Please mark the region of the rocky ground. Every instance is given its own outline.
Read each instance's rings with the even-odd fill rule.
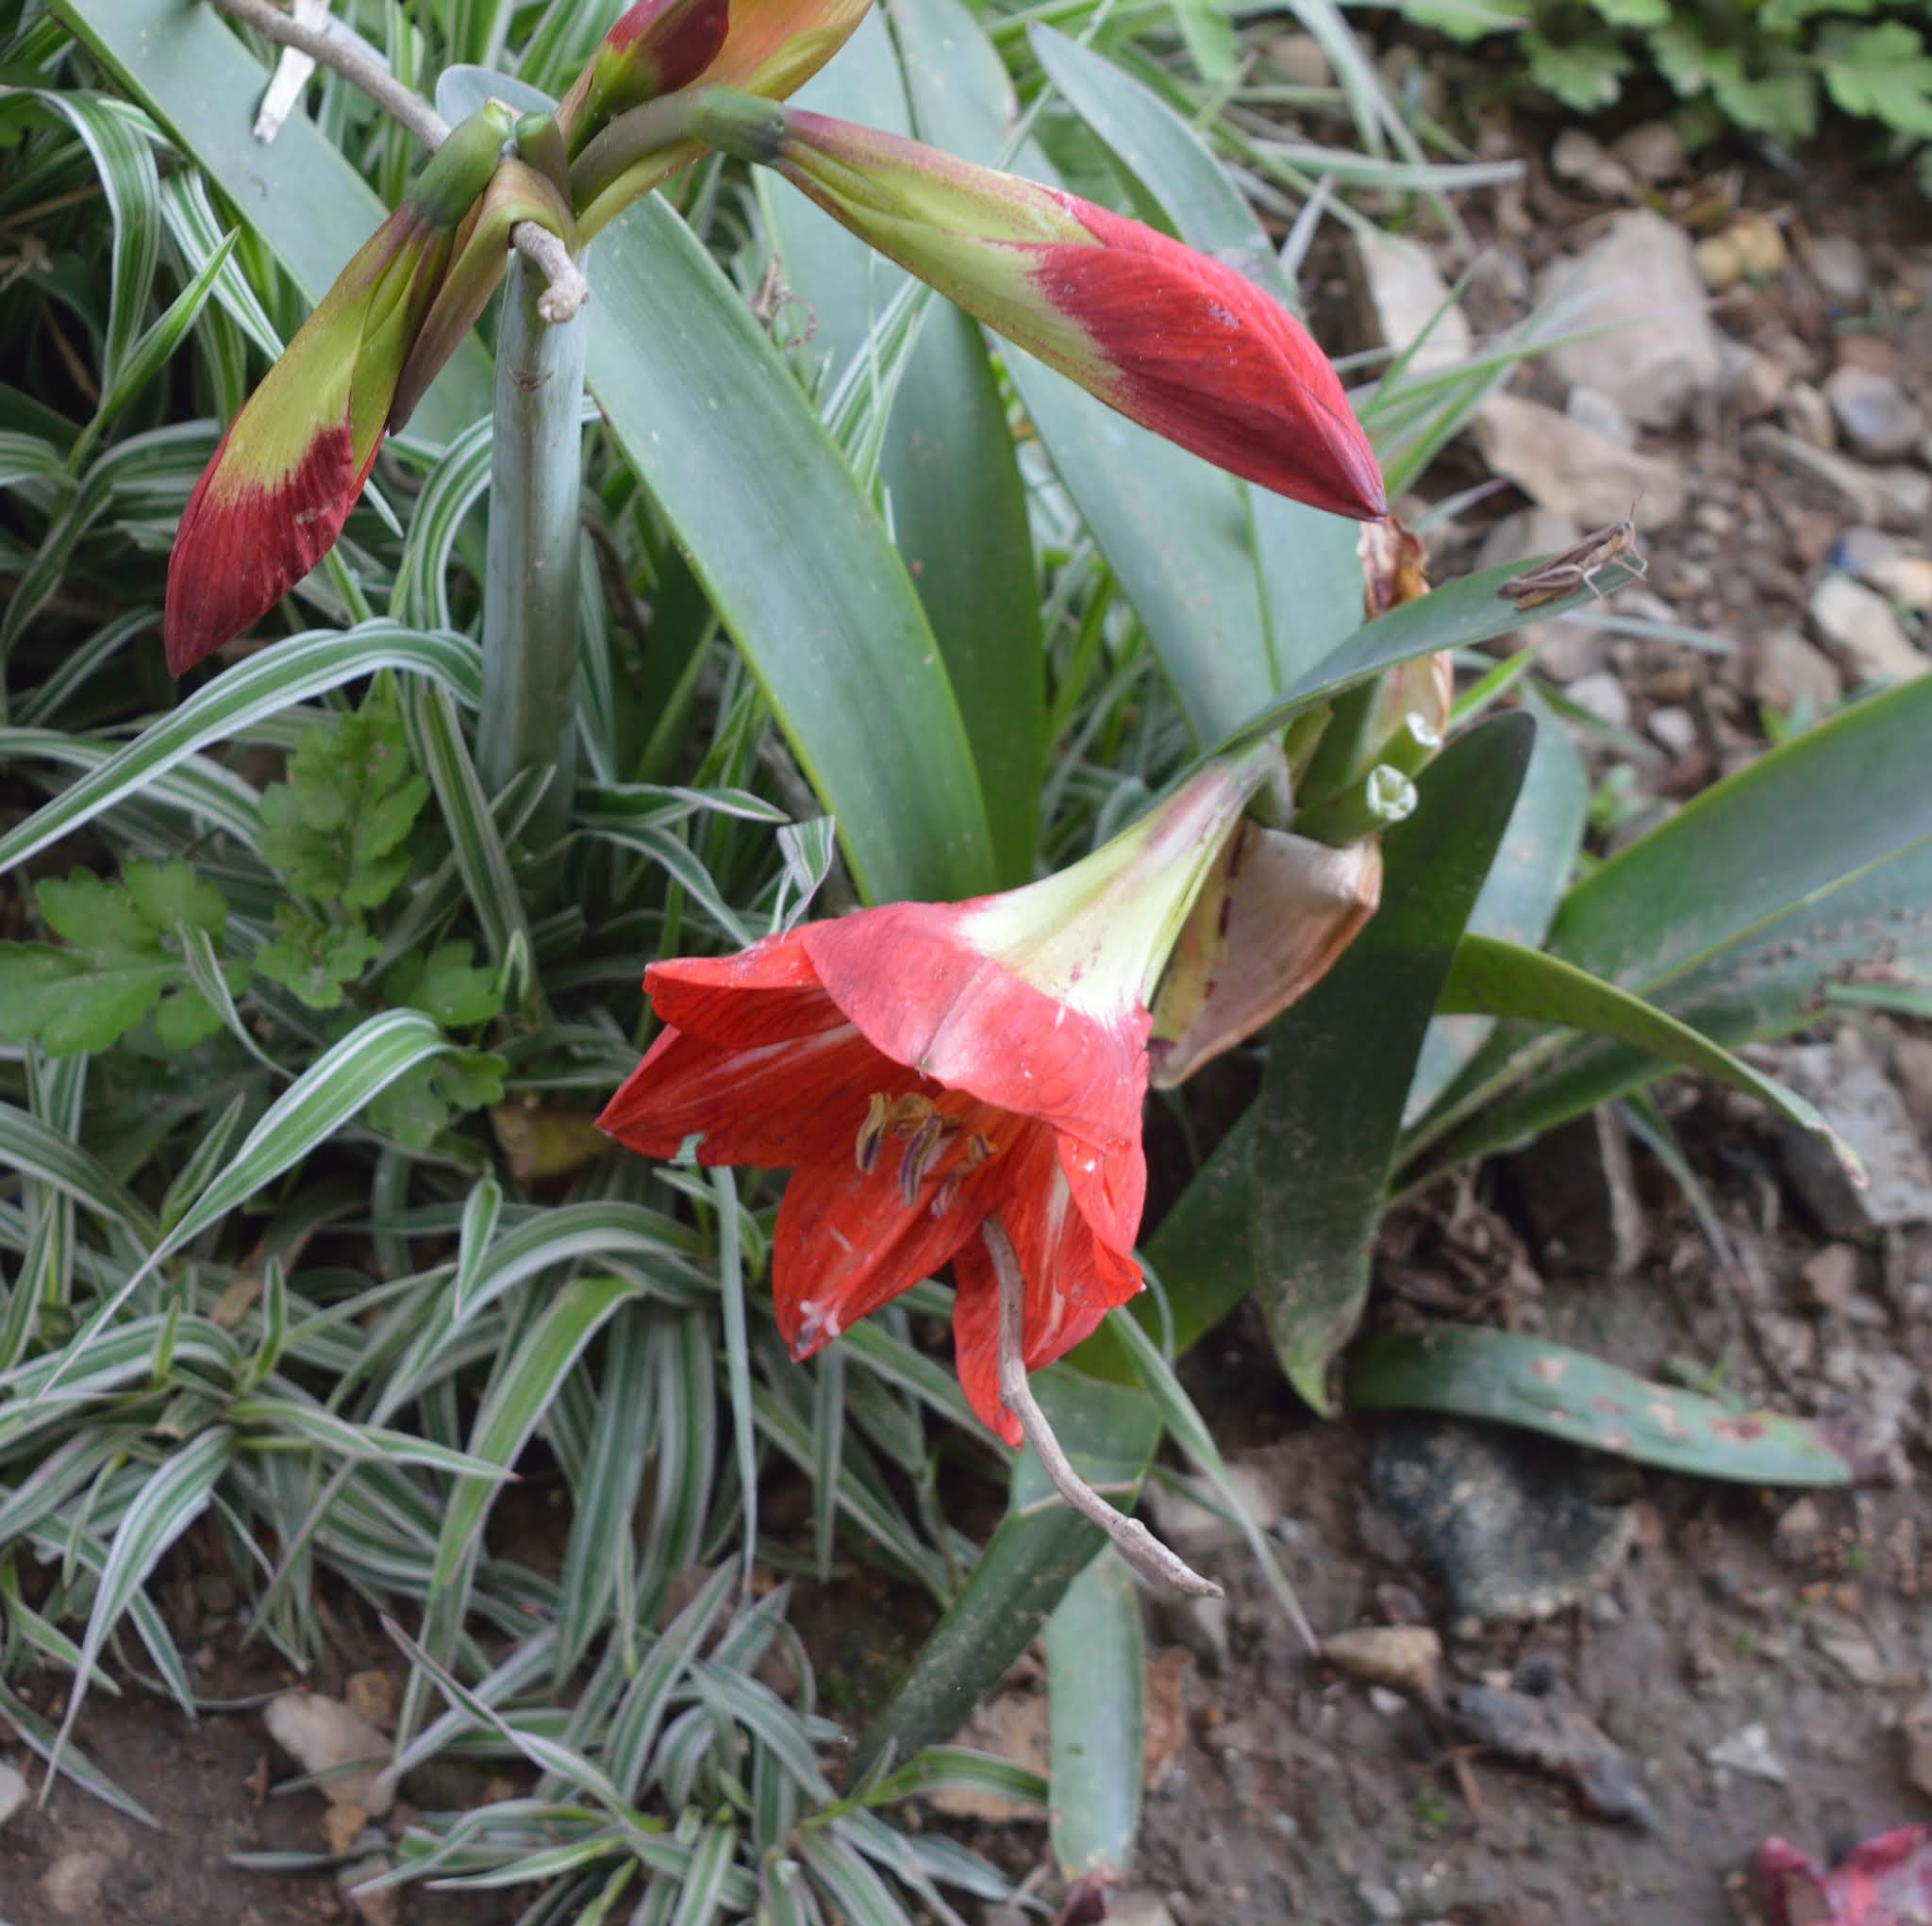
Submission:
[[[1740,1100],[1681,1088],[1668,1101],[1723,1225],[1724,1254],[1662,1171],[1585,1124],[1397,1216],[1384,1238],[1377,1302],[1467,1303],[1653,1375],[1681,1359],[1745,1397],[1856,1421],[1877,1475],[1856,1490],[1795,1497],[1700,1485],[1441,1421],[1317,1423],[1293,1402],[1246,1315],[1200,1349],[1189,1373],[1317,1627],[1374,1633],[1338,1665],[1309,1660],[1241,1552],[1210,1519],[1168,1502],[1160,1524],[1229,1584],[1229,1601],[1151,1616],[1146,1819],[1135,1886],[1106,1917],[1140,1926],[1433,1921],[1463,1926],[1711,1926],[1758,1918],[1741,1869],[1768,1833],[1829,1861],[1885,1827],[1932,1818],[1932,1639],[1921,1592],[1932,1574],[1922,1480],[1932,1459],[1924,1381],[1932,1332],[1932,1038],[1877,1018],[1800,1040],[1778,1063],[1889,1148],[1876,1203],[1835,1193]],[[1475,251],[1426,235],[1337,252],[1319,304],[1362,344],[1405,339],[1470,274],[1431,354],[1462,358],[1549,301],[1592,299],[1589,324],[1627,324],[1552,350],[1485,404],[1472,432],[1429,476],[1428,502],[1466,501],[1429,528],[1440,574],[1560,548],[1628,514],[1650,568],[1609,611],[1524,633],[1593,761],[1601,850],[1871,684],[1924,672],[1932,590],[1932,257],[1923,204],[1854,191],[1848,178],[1694,164],[1659,121],[1603,141],[1568,130],[1509,188],[1467,206]],[[153,1838],[63,1786],[41,1811],[13,1767],[0,1765],[0,1916],[12,1926],[142,1918],[242,1926],[351,1917],[332,1884],[226,1873],[221,1855],[242,1847],[318,1848],[349,1822],[317,1793],[267,1797],[291,1766],[254,1708],[209,1717],[197,1731],[141,1694],[91,1702],[77,1734],[164,1822]],[[206,1657],[209,1693],[241,1700],[291,1683],[234,1647],[235,1604],[181,1569],[168,1608]],[[856,1618],[842,1598],[812,1640],[856,1702],[879,1690],[906,1630],[884,1600]],[[1038,1672],[1024,1665],[969,1733],[978,1743],[1037,1758],[1045,1728]],[[958,1810],[939,1818],[1023,1874],[1045,1853],[1040,1815]],[[351,1623],[322,1687],[380,1720],[379,1643]],[[484,1926],[517,1915],[510,1898],[408,1895],[386,1918]]]

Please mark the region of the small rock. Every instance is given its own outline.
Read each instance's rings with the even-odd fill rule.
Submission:
[[[1700,733],[1696,720],[1687,709],[1672,706],[1656,708],[1647,719],[1646,728],[1651,737],[1674,755],[1685,755],[1699,745]]]
[[[1190,1558],[1230,1548],[1244,1541],[1241,1527],[1205,1501],[1220,1505],[1220,1496],[1202,1481],[1187,1481],[1200,1495],[1199,1500],[1184,1491],[1150,1486],[1147,1502],[1157,1534],[1184,1557]],[[1287,1510],[1287,1492],[1283,1479],[1283,1467],[1269,1457],[1258,1455],[1232,1460],[1228,1467],[1228,1481],[1244,1513],[1257,1530],[1267,1532]]]
[[[1840,232],[1810,237],[1805,249],[1807,265],[1828,299],[1846,309],[1862,308],[1870,290],[1870,269],[1864,253],[1857,240]]]
[[[1474,418],[1471,430],[1491,470],[1508,477],[1537,503],[1590,528],[1633,515],[1640,528],[1653,529],[1676,522],[1686,505],[1681,465],[1628,449],[1546,406],[1499,393],[1484,401]]]
[[[1783,235],[1776,225],[1762,215],[1749,212],[1723,231],[1695,244],[1695,261],[1707,286],[1714,292],[1724,292],[1744,281],[1762,282],[1781,273],[1788,259]]]
[[[328,1851],[339,1858],[348,1854],[368,1824],[368,1815],[362,1807],[353,1804],[331,1804],[325,1812],[322,1823],[323,1835]]]
[[[1612,729],[1627,729],[1631,717],[1629,698],[1618,674],[1607,669],[1584,676],[1570,684],[1566,692],[1573,703]]]
[[[1854,574],[1885,596],[1891,603],[1921,612],[1932,608],[1932,559],[1906,548],[1897,539],[1877,528],[1860,526],[1845,529],[1832,552],[1833,563]]]
[[[1807,1495],[1795,1501],[1780,1515],[1774,1528],[1774,1546],[1779,1555],[1788,1559],[1801,1559],[1814,1550],[1825,1526],[1823,1515],[1815,1499]]]
[[[1835,1616],[1807,1618],[1807,1628],[1813,1645],[1856,1685],[1874,1690],[1890,1684],[1892,1674],[1870,1636],[1857,1624]]]
[[[1886,598],[1849,576],[1834,571],[1823,575],[1810,593],[1809,618],[1823,639],[1848,653],[1865,679],[1894,681],[1910,679],[1932,668],[1932,661],[1910,642]]]
[[[1325,52],[1313,35],[1303,32],[1289,32],[1271,37],[1262,50],[1262,60],[1291,85],[1313,88],[1328,88],[1334,85],[1333,68]]]
[[[1932,1039],[1915,1037],[1899,1037],[1894,1043],[1892,1059],[1893,1074],[1907,1105],[1928,1134],[1932,1134]]]
[[[394,1685],[387,1673],[379,1669],[369,1669],[351,1674],[344,1684],[344,1701],[351,1711],[383,1732],[393,1731],[397,1704]]]
[[[1635,447],[1638,437],[1637,426],[1610,399],[1590,386],[1579,384],[1571,389],[1565,402],[1565,412],[1569,418],[1627,448]]]
[[[1901,357],[1896,345],[1887,338],[1872,334],[1851,334],[1839,337],[1834,348],[1837,364],[1858,367],[1879,375],[1891,376],[1897,373]]]
[[[1668,121],[1653,120],[1629,128],[1611,142],[1611,152],[1646,183],[1656,184],[1680,177],[1688,163],[1683,139]]]
[[[393,1860],[378,1851],[339,1870],[336,1883],[338,1891],[347,1902],[355,1918],[368,1926],[401,1926],[401,1893],[393,1886],[372,1891],[366,1889],[367,1884],[394,1870]],[[371,1835],[375,1844],[383,1843],[380,1834]]]
[[[1837,439],[1836,421],[1830,405],[1820,389],[1806,381],[1792,381],[1778,409],[1786,426],[1800,440],[1816,449],[1828,452],[1835,447]]]
[[[1855,1238],[1871,1228],[1924,1221],[1932,1219],[1932,1165],[1896,1088],[1871,1058],[1855,1031],[1846,1029],[1831,1043],[1802,1045],[1789,1052],[1785,1080],[1815,1104],[1863,1162],[1869,1181],[1862,1190],[1855,1187],[1836,1157],[1811,1134],[1788,1125],[1782,1138],[1787,1171],[1807,1206],[1833,1238]],[[1795,1141],[1800,1137],[1814,1149],[1807,1153]]]
[[[1831,1315],[1843,1314],[1857,1289],[1859,1265],[1858,1251],[1850,1243],[1833,1243],[1815,1254],[1801,1268],[1801,1300],[1808,1309]]]
[[[1753,1723],[1740,1729],[1710,1748],[1705,1755],[1710,1764],[1751,1777],[1779,1785],[1789,1782],[1787,1769],[1773,1750],[1768,1732],[1763,1723]]]
[[[1400,1921],[1405,1916],[1405,1908],[1402,1901],[1392,1889],[1378,1883],[1366,1881],[1357,1884],[1357,1894],[1372,1918],[1378,1922]]]
[[[1108,1894],[1106,1918],[1109,1926],[1175,1926],[1174,1915],[1162,1896],[1144,1890],[1115,1890]]]
[[[393,1786],[377,1785],[390,1752],[390,1743],[379,1730],[338,1700],[300,1690],[281,1693],[264,1707],[263,1718],[271,1736],[309,1774],[332,1773],[320,1781],[320,1788],[332,1804],[359,1806],[370,1815],[380,1818],[393,1801]],[[369,1762],[359,1769],[336,1771],[358,1761]]]
[[[1724,392],[1736,413],[1743,420],[1750,421],[1768,416],[1783,398],[1792,380],[1790,366],[1775,357],[1727,339],[1723,347],[1725,370]]]
[[[1554,348],[1547,359],[1559,379],[1598,389],[1628,416],[1646,427],[1664,428],[1677,424],[1700,394],[1718,390],[1723,374],[1718,334],[1707,312],[1705,292],[1689,239],[1676,225],[1644,208],[1618,214],[1601,239],[1579,258],[1557,260],[1539,280],[1542,299],[1563,299],[1575,325],[1600,331]],[[1609,516],[1585,515],[1586,521],[1608,520]]]
[[[1348,1676],[1386,1687],[1394,1687],[1424,1699],[1434,1698],[1442,1652],[1441,1639],[1433,1628],[1424,1625],[1360,1627],[1333,1635],[1323,1641],[1323,1657]]]
[[[1874,460],[1891,460],[1908,456],[1925,429],[1925,415],[1894,379],[1863,367],[1848,364],[1839,366],[1825,381],[1824,392],[1846,439],[1859,454]]]
[[[1639,191],[1638,180],[1630,166],[1580,128],[1568,127],[1558,134],[1550,152],[1551,168],[1559,178],[1574,182],[1607,199],[1636,199]]]
[[[1932,1733],[1920,1728],[1908,1728],[1905,1733],[1902,1769],[1908,1784],[1927,1799],[1932,1799]]]
[[[58,1855],[41,1877],[38,1889],[47,1907],[58,1917],[88,1921],[90,1926],[101,1918],[101,1905],[106,1879],[113,1865],[109,1853],[99,1850],[75,1850]]]
[[[1932,475],[1901,464],[1870,468],[1822,449],[1761,422],[1746,429],[1740,440],[1745,453],[1769,459],[1834,491],[1859,521],[1909,530],[1922,528],[1932,512]]]
[[[24,1775],[10,1764],[0,1762],[0,1828],[4,1828],[29,1797],[29,1786]]]
[[[1370,1463],[1371,1488],[1446,1591],[1457,1619],[1527,1620],[1545,1619],[1608,1585],[1627,1554],[1635,1521],[1621,1495],[1629,1479],[1624,1468],[1555,1441],[1453,1420],[1416,1418],[1386,1420],[1376,1437]]]
[[[1457,305],[1443,307],[1450,291],[1428,248],[1407,239],[1374,229],[1357,233],[1348,257],[1357,335],[1367,342],[1400,352],[1417,339],[1435,318],[1435,324],[1407,366],[1417,374],[1438,372],[1467,360],[1472,341],[1470,324]]]

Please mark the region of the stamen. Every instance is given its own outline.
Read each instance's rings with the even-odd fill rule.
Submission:
[[[855,1162],[861,1174],[870,1175],[875,1167],[889,1120],[889,1104],[884,1093],[875,1091],[870,1096],[867,1113],[858,1134],[855,1144]]]
[[[903,1200],[908,1209],[917,1205],[922,1186],[954,1132],[936,1109],[919,1123],[910,1135],[899,1167],[899,1181]]]

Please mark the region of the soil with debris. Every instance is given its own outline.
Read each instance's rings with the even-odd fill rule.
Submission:
[[[1197,1552],[1230,1589],[1226,1603],[1161,1607],[1152,1616],[1147,1802],[1135,1888],[1110,1917],[1192,1926],[1243,1919],[1330,1926],[1398,1920],[1473,1926],[1715,1926],[1757,1918],[1742,1868],[1767,1833],[1830,1863],[1874,1833],[1932,1817],[1932,1624],[1924,1609],[1932,1237],[1909,1200],[1892,1224],[1846,1221],[1758,1111],[1722,1093],[1673,1086],[1666,1099],[1733,1246],[1720,1262],[1684,1203],[1641,1156],[1607,1174],[1596,1131],[1578,1125],[1397,1215],[1383,1237],[1374,1316],[1400,1319],[1411,1306],[1541,1332],[1652,1376],[1686,1359],[1748,1398],[1845,1420],[1874,1475],[1854,1490],[1776,1495],[1606,1466],[1538,1440],[1532,1462],[1448,1423],[1313,1420],[1282,1384],[1257,1320],[1245,1311],[1200,1348],[1187,1370],[1317,1627],[1432,1627],[1441,1656],[1373,1678],[1309,1659],[1237,1544]],[[1607,244],[1637,283],[1717,293],[1710,334],[1687,321],[1648,362],[1591,341],[1536,366],[1430,483],[1440,496],[1500,472],[1512,487],[1431,534],[1441,573],[1557,547],[1636,506],[1648,579],[1615,606],[1647,634],[1566,623],[1539,638],[1600,779],[1596,848],[1608,848],[1868,682],[1923,670],[1932,590],[1932,262],[1920,207],[1757,169],[1698,170],[1654,123],[1605,142],[1567,132],[1522,186],[1470,210],[1484,256],[1464,297],[1469,340],[1517,322],[1562,267]],[[234,1872],[231,1851],[320,1851],[327,1835],[323,1795],[266,1796],[288,1763],[271,1752],[258,1703],[190,1723],[134,1685],[87,1703],[75,1735],[160,1822],[152,1834],[61,1784],[38,1806],[42,1769],[23,1747],[0,1748],[0,1807],[17,1770],[31,1789],[0,1821],[0,1921],[11,1926],[150,1920],[241,1926],[358,1918],[330,1877]],[[1848,1050],[1823,1032],[1779,1055],[1781,1072],[1830,1076],[1852,1056],[1900,1095],[1920,1145],[1932,1144],[1932,1039],[1874,1018]],[[175,1602],[209,1699],[256,1702],[295,1681],[239,1641],[232,1606],[175,1554]],[[806,1596],[806,1635],[856,1718],[891,1672],[844,1600]],[[1441,298],[1411,257],[1391,267],[1334,264],[1325,305],[1369,329]],[[1489,1490],[1534,1569],[1508,1569],[1500,1545],[1457,1546],[1424,1495],[1445,1463],[1453,1491]],[[1037,1674],[1024,1666],[972,1730],[976,1740],[1026,1757],[1044,1736]],[[384,1917],[425,1926],[491,1926],[517,1916],[518,1896],[406,1891]],[[1046,1853],[1039,1816],[940,1818],[1019,1874]],[[325,1691],[386,1655],[352,1625]],[[426,1804],[475,1803],[481,1778],[408,1788]],[[1417,250],[1442,288],[1466,263],[1448,247]],[[1693,648],[1657,629],[1698,630],[1728,652]]]

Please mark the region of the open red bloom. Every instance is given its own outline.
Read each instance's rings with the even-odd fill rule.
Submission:
[[[773,1254],[778,1328],[801,1359],[950,1260],[955,1266],[957,1367],[969,1402],[987,1423],[1015,1444],[1020,1431],[998,1398],[996,1279],[978,1233],[990,1213],[1000,1213],[1027,1283],[1023,1352],[1029,1370],[1058,1359],[1141,1286],[1133,1252],[1146,1186],[1140,1117],[1147,1082],[1147,996],[1203,877],[1267,765],[1265,755],[1208,769],[1159,809],[1070,871],[1024,888],[957,905],[900,904],[807,925],[728,957],[652,964],[644,987],[666,1029],[606,1108],[599,1126],[637,1152],[668,1158],[695,1134],[700,1163],[791,1168]]]

